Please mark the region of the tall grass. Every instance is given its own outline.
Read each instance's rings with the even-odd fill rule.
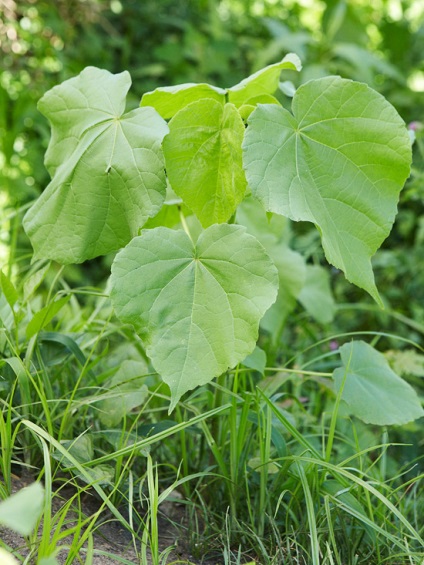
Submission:
[[[424,549],[424,474],[422,457],[409,462],[402,430],[380,430],[350,419],[339,394],[334,396],[329,378],[336,360],[328,345],[330,338],[321,339],[318,332],[287,349],[283,361],[261,373],[240,365],[211,384],[189,393],[169,417],[169,393],[147,361],[142,341],[130,329],[115,322],[104,290],[83,287],[71,292],[64,272],[40,263],[23,272],[16,287],[16,301],[0,296],[1,325],[0,332],[0,440],[0,498],[10,496],[16,476],[28,476],[43,483],[46,495],[40,524],[27,539],[29,549],[15,553],[20,561],[53,558],[64,551],[66,563],[89,562],[98,553],[96,531],[104,520],[113,519],[129,532],[137,561],[159,565],[179,562],[172,556],[173,543],[163,549],[159,527],[162,505],[177,490],[185,510],[186,522],[178,526],[196,562],[286,564],[363,564],[422,565]],[[70,298],[50,320],[39,320],[39,329],[32,335],[26,329],[36,313],[68,294]],[[86,492],[97,498],[96,511],[86,516],[82,500]],[[420,442],[419,422],[408,426],[409,441]],[[65,497],[60,508],[51,501]],[[380,334],[372,334],[378,339],[394,339]],[[267,350],[267,338],[263,335],[261,345]]]

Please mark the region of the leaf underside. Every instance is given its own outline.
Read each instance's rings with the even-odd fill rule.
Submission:
[[[243,360],[255,347],[260,319],[275,300],[278,288],[278,275],[275,267],[258,241],[241,226],[223,224],[211,226],[202,233],[194,246],[184,231],[162,228],[145,230],[117,255],[112,267],[111,296],[116,313],[122,321],[132,323],[148,343],[147,352],[155,368],[171,389],[171,410],[185,392],[208,382]]]

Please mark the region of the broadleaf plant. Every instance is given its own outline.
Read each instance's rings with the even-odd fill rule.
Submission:
[[[183,230],[174,230],[163,227],[145,231],[118,254],[113,264],[111,280],[113,305],[120,319],[133,324],[146,338],[148,355],[156,369],[170,388],[172,396],[171,409],[185,392],[218,376],[244,359],[254,348],[257,340],[259,321],[276,298],[278,287],[277,270],[258,241],[241,226],[223,224],[211,226],[202,233],[195,244]]]
[[[39,103],[39,108],[52,124],[52,136],[46,155],[46,165],[52,177],[51,182],[24,218],[24,227],[31,240],[37,258],[53,259],[63,264],[77,263],[114,251],[127,244],[149,218],[159,212],[165,198],[166,184],[161,142],[168,129],[165,121],[151,108],[140,108],[125,114],[125,98],[131,84],[130,75],[126,72],[116,75],[89,66],[77,77],[68,80],[46,93]]]
[[[323,247],[328,261],[344,272],[348,280],[365,289],[381,304],[375,284],[370,259],[390,232],[396,213],[399,194],[408,176],[412,157],[410,140],[402,120],[395,110],[382,96],[365,85],[337,77],[328,77],[307,82],[297,90],[292,103],[292,112],[275,105],[261,105],[251,114],[243,145],[245,166],[248,182],[253,194],[260,200],[268,211],[284,215],[296,221],[303,220],[315,223],[321,234]]]
[[[285,233],[289,220],[313,222],[319,230],[327,260],[345,272],[347,278],[370,293],[381,304],[369,261],[392,227],[400,191],[409,173],[411,149],[406,127],[394,108],[369,86],[332,76],[305,83],[294,93],[291,112],[281,104],[280,75],[302,68],[296,55],[289,54],[280,62],[262,69],[235,86],[225,89],[205,84],[185,84],[157,89],[142,96],[141,107],[125,115],[125,98],[131,82],[127,72],[116,75],[91,67],[46,93],[38,106],[52,124],[52,135],[45,161],[53,180],[25,216],[24,225],[38,258],[52,259],[64,264],[82,261],[120,249],[113,262],[110,289],[115,312],[122,321],[131,324],[143,340],[152,365],[171,389],[171,410],[185,392],[205,383],[245,360],[255,349],[260,324],[277,339],[285,318],[299,301],[322,323],[330,321],[335,311],[326,276],[291,249]],[[317,296],[327,299],[325,312],[316,308]],[[162,208],[167,190],[171,197]],[[264,210],[274,215],[268,220]]]
[[[412,387],[392,370],[385,356],[363,341],[354,341],[344,345],[339,349],[343,366],[335,370],[333,374],[335,389],[342,392],[342,399],[346,401],[352,413],[367,423],[379,425],[400,425],[424,416],[424,411],[418,396]]]

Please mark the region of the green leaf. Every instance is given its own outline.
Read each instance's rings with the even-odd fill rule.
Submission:
[[[336,504],[341,503],[342,507],[346,508],[348,512],[351,510],[357,515],[367,518],[367,515],[362,505],[352,493],[338,481],[333,479],[329,479],[324,481],[320,488],[321,494],[328,494]],[[364,523],[363,526],[369,536],[373,540],[375,540],[375,532],[368,524]]]
[[[13,310],[6,298],[6,296],[2,293],[0,293],[0,319],[1,325],[3,325],[7,330],[11,331],[15,324],[15,318]]]
[[[424,355],[418,353],[412,349],[407,349],[405,350],[389,350],[384,353],[385,357],[394,371],[401,376],[405,376],[406,375],[411,376],[424,377]]]
[[[36,482],[27,487],[22,489],[5,500],[0,503],[0,524],[1,524],[24,536],[28,535],[33,531],[41,515],[43,507],[44,493],[43,487],[40,483]]]
[[[33,270],[25,277],[23,286],[23,290],[24,300],[26,301],[33,295],[44,279],[50,267],[50,262],[45,263],[41,262],[41,267],[39,262],[35,265],[31,265]]]
[[[301,63],[299,58],[295,53],[290,53],[285,56],[281,62],[270,65],[258,71],[245,79],[238,84],[228,89],[228,100],[237,107],[250,103],[249,101],[260,96],[272,95],[278,89],[280,76],[282,70],[292,70],[301,71]]]
[[[279,244],[275,243],[274,245],[265,246],[268,252],[275,263],[279,273],[280,286],[279,297],[283,300],[290,297],[297,298],[302,288],[305,281],[305,263],[303,257],[298,253],[292,250],[283,244]]]
[[[306,265],[302,256],[288,247],[289,231],[289,219],[276,215],[268,218],[261,205],[252,198],[247,197],[237,209],[236,221],[247,227],[248,232],[255,236],[265,248],[277,268],[279,276],[279,290],[277,300],[268,310],[261,321],[261,327],[271,334],[275,343],[278,339],[288,315],[296,307],[296,300],[304,284],[306,275]]]
[[[393,107],[380,95],[365,85],[336,77],[329,77],[308,82],[299,88],[293,98],[292,114],[284,108],[273,105],[260,106],[251,114],[243,146],[246,175],[253,194],[262,202],[266,209],[287,216],[296,221],[311,221],[319,228],[325,253],[329,262],[343,270],[348,280],[365,289],[381,304],[374,280],[370,259],[390,232],[396,213],[399,193],[408,177],[411,160],[411,146],[405,125]]]
[[[141,100],[140,106],[152,106],[165,119],[170,119],[180,110],[192,102],[205,98],[214,99],[224,105],[225,101],[226,90],[207,84],[186,83],[175,86],[158,88],[154,91],[145,93]]]
[[[243,361],[243,365],[248,368],[250,368],[257,371],[263,375],[265,370],[267,358],[266,354],[264,350],[257,346],[256,346],[252,353],[249,354]]]
[[[128,72],[113,75],[107,71],[92,67],[87,67],[77,76],[68,80],[46,92],[38,103],[38,110],[49,120],[51,127],[51,138],[45,156],[45,164],[52,178],[66,157],[72,154],[85,134],[102,123],[122,115],[125,110],[125,97],[131,85],[131,80]]]
[[[47,365],[54,365],[58,363],[63,363],[65,357],[70,353],[72,354],[82,367],[89,364],[85,355],[75,340],[69,335],[58,332],[42,332],[38,337],[40,348],[44,363]],[[96,378],[91,369],[87,369],[87,374],[94,379]],[[50,351],[52,353],[52,357],[48,356]],[[54,345],[50,349],[48,344]]]
[[[299,71],[301,67],[300,60],[297,55],[290,53],[280,62],[266,67],[258,71],[238,84],[228,89],[224,89],[204,83],[197,84],[193,83],[188,83],[167,87],[160,87],[153,91],[145,93],[141,100],[140,107],[151,106],[165,119],[170,119],[179,111],[191,103],[199,100],[212,99],[224,105],[226,98],[238,108],[244,104],[255,105],[259,103],[279,102],[271,96],[279,88],[279,78],[282,70],[286,69]]]
[[[242,165],[241,145],[245,130],[242,119],[234,105],[230,104],[223,105],[213,99],[203,99],[190,104],[178,112],[169,123],[170,132],[164,139],[163,147],[169,181],[174,191],[196,215],[204,227],[227,221],[243,198],[246,187],[246,180]]]
[[[363,507],[351,492],[342,485],[339,481],[332,479],[323,482],[320,489],[322,494],[328,494],[332,497],[336,498],[340,501],[347,506],[352,508],[359,514],[366,516],[366,514]]]
[[[280,336],[288,316],[292,312],[296,306],[296,300],[305,282],[306,270],[305,262],[302,256],[285,245],[281,243],[274,243],[266,246],[267,251],[277,267],[279,275],[279,290],[277,300],[266,313],[261,322],[261,327],[272,335],[275,344]]]
[[[318,265],[306,265],[306,278],[298,296],[298,300],[312,317],[320,323],[325,324],[330,323],[334,318],[336,307],[330,285],[329,275],[326,269]]]
[[[91,485],[95,482],[101,485],[115,486],[115,473],[116,475],[115,465],[100,464],[93,467],[90,472],[91,476],[89,480],[81,474],[77,475],[79,478],[88,484]]]
[[[51,555],[47,557],[43,557],[38,560],[37,565],[59,565],[59,562],[54,555]]]
[[[28,340],[42,329],[47,326],[63,307],[70,299],[72,295],[67,295],[49,304],[36,313],[30,321],[26,329],[26,336]]]
[[[267,462],[263,461],[262,457],[256,456],[249,459],[247,463],[248,467],[250,467],[253,471],[260,472],[265,466],[267,469],[267,473],[271,474],[275,474],[279,472],[280,468],[277,464],[271,461]]]
[[[155,368],[172,390],[171,411],[185,392],[206,383],[243,360],[255,347],[260,319],[276,298],[278,286],[277,270],[258,241],[241,226],[222,224],[211,226],[201,234],[195,245],[184,231],[161,228],[145,230],[117,255],[112,266],[111,297],[116,313],[122,321],[131,323],[147,341],[147,352]]]
[[[72,440],[61,440],[60,444],[77,462],[83,465],[86,463],[91,463],[94,458],[94,451],[93,442],[91,436],[87,434],[83,434]],[[91,485],[95,482],[99,484],[109,484],[112,482],[114,475],[114,467],[106,464],[98,464],[90,470],[90,480],[83,473],[78,473],[77,477],[81,480]],[[62,451],[57,450],[52,453],[54,458],[63,464],[64,460],[64,456]]]
[[[7,301],[12,309],[14,305],[18,300],[19,296],[13,284],[9,278],[0,270],[0,289],[4,295]]]
[[[288,245],[291,239],[290,220],[283,216],[276,214],[266,213],[262,205],[256,199],[251,196],[247,196],[242,202],[237,209],[236,218],[237,223],[245,226],[248,232],[255,237],[265,246],[268,241],[281,243]]]
[[[19,563],[12,554],[8,551],[0,547],[0,561],[1,565],[19,565]]]
[[[145,383],[146,379],[145,377],[148,372],[147,367],[145,362],[132,360],[124,360],[115,375],[107,384],[106,398],[99,403],[99,417],[102,423],[107,426],[113,427],[120,423],[123,418],[135,408],[143,404],[148,396],[148,389]]]
[[[62,440],[61,445],[80,463],[86,463],[91,462],[94,458],[94,450],[92,441],[91,437],[87,433],[71,440]],[[58,451],[53,453],[56,460],[63,461],[63,455]]]
[[[131,82],[128,72],[113,75],[104,70],[88,67],[78,76],[67,81],[47,92],[39,102],[39,108],[52,124],[52,136],[46,156],[46,163],[53,180],[25,216],[23,224],[35,250],[35,257],[52,259],[64,264],[80,262],[119,249],[138,233],[140,227],[160,210],[165,197],[166,184],[161,142],[168,129],[163,119],[151,108],[139,108],[124,115],[125,101]]]
[[[342,399],[345,400],[353,414],[367,423],[379,425],[400,425],[424,416],[424,412],[419,399],[413,388],[392,370],[384,356],[362,340],[344,344],[340,349],[343,367],[336,369],[333,374],[336,392],[343,386]]]

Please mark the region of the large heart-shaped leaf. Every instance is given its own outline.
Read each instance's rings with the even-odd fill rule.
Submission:
[[[243,198],[246,187],[246,180],[242,165],[242,157],[241,146],[245,129],[241,117],[233,104],[223,104],[213,99],[204,99],[193,102],[178,112],[169,123],[170,132],[164,139],[163,147],[169,181],[173,189],[194,212],[204,227],[227,221]]]
[[[244,359],[255,347],[260,319],[276,298],[278,287],[278,275],[275,267],[258,241],[241,226],[222,224],[213,226],[202,232],[195,245],[184,231],[159,228],[143,231],[141,236],[133,239],[125,249],[118,253],[112,266],[111,295],[116,313],[122,321],[132,323],[148,342],[147,352],[155,368],[170,387],[172,396],[171,410],[185,392],[209,381]]]
[[[253,194],[263,203],[267,210],[285,215],[296,221],[303,220],[313,222],[320,230],[323,245],[328,261],[344,271],[348,280],[367,290],[376,300],[380,301],[374,280],[370,259],[389,233],[396,213],[399,193],[409,173],[411,158],[411,148],[408,134],[404,124],[394,108],[380,95],[365,85],[336,77],[330,77],[311,81],[300,87],[293,98],[292,113],[273,104],[260,106],[251,114],[243,146],[246,175]]]
[[[116,116],[121,116],[125,110],[125,97],[131,85],[131,81],[128,71],[113,75],[107,71],[92,67],[87,67],[78,76],[68,80],[46,92],[39,101],[37,106],[40,112],[49,120],[51,127],[51,138],[45,156],[45,164],[52,177],[56,170],[67,156],[72,154],[85,132],[102,122],[107,121]]]
[[[79,262],[104,254],[122,247],[135,235],[147,219],[158,212],[165,198],[166,184],[161,142],[168,129],[164,120],[151,108],[140,108],[124,115],[125,99],[131,83],[128,72],[113,76],[107,71],[89,67],[80,74],[45,93],[38,106],[52,124],[52,137],[46,157],[46,164],[52,176],[52,181],[24,218],[24,227],[31,240],[36,257],[53,259],[63,264]]]
[[[342,397],[347,403],[352,413],[367,423],[381,425],[401,425],[424,416],[424,412],[419,399],[414,389],[391,369],[385,357],[368,344],[362,341],[355,341],[344,345],[340,349],[343,367],[336,369],[333,374],[336,392],[343,386]]]

